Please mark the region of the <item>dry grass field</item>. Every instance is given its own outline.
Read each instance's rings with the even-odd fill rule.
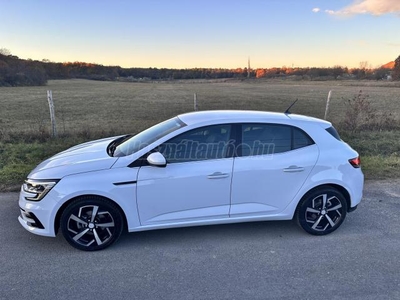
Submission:
[[[193,110],[193,94],[197,93],[199,110],[230,109],[261,110],[283,112],[295,99],[299,100],[291,111],[296,113],[323,118],[328,91],[332,89],[332,94],[328,119],[341,129],[342,137],[364,156],[364,171],[368,178],[400,177],[400,134],[398,130],[350,133],[342,124],[347,107],[345,99],[351,99],[361,90],[367,95],[372,107],[378,114],[391,113],[393,119],[397,124],[400,120],[400,82],[352,81],[310,81],[264,80],[177,81],[163,82],[107,82],[83,80],[53,80],[43,87],[28,87],[0,88],[0,190],[20,182],[34,165],[44,158],[78,142],[105,136],[137,132],[151,125],[175,115]],[[52,90],[55,104],[58,131],[62,137],[52,141],[48,139],[50,124],[46,94],[46,90]]]
[[[343,121],[345,106],[344,98],[349,99],[361,90],[368,95],[372,106],[379,111],[393,112],[398,119],[400,115],[400,83],[365,81],[328,81],[320,82],[314,81],[252,80],[247,81],[229,80],[222,82],[189,81],[136,83],[91,81],[87,80],[53,80],[43,87],[30,87],[0,88],[0,129],[3,133],[12,132],[20,133],[30,131],[37,131],[45,125],[47,131],[49,120],[46,90],[52,90],[55,103],[59,131],[75,132],[83,130],[120,133],[135,132],[177,114],[193,110],[193,94],[197,93],[199,110],[218,109],[239,109],[262,110],[283,112],[294,100],[299,99],[292,112],[323,118],[328,90],[332,90],[329,120],[335,123]]]

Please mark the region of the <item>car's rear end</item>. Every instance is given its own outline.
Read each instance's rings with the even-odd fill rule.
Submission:
[[[364,178],[361,168],[361,161],[358,153],[342,140],[337,132],[330,122],[323,120],[307,117],[294,115],[290,115],[291,122],[295,125],[303,129],[312,139],[318,148],[318,158],[315,165],[298,195],[294,215],[295,221],[306,231],[315,235],[323,235],[328,234],[336,230],[341,225],[345,218],[347,213],[356,209],[362,198]]]
[[[320,171],[332,177],[332,183],[337,184],[345,188],[349,195],[348,211],[354,210],[361,201],[364,181],[364,176],[361,169],[361,159],[357,151],[351,148],[347,143],[342,140],[334,127],[328,123],[319,124],[322,128],[322,129],[317,142],[320,150],[320,154],[317,165]]]

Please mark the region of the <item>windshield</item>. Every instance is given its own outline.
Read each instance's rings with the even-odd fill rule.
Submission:
[[[175,117],[153,126],[141,132],[129,139],[125,141],[116,147],[113,156],[116,157],[128,156],[140,150],[149,145],[157,140],[178,129],[187,125],[178,118],[179,117]]]

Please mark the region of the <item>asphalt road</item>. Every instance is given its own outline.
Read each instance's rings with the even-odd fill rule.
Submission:
[[[27,232],[18,224],[17,217],[19,213],[16,193],[0,193],[0,299],[209,299],[400,299],[400,180],[367,182],[362,203],[356,211],[348,215],[341,228],[329,236],[317,237],[306,234],[292,222],[262,222],[242,224],[164,230],[125,234],[118,243],[103,251],[89,253],[76,250],[68,245],[60,235],[56,238],[39,237]]]

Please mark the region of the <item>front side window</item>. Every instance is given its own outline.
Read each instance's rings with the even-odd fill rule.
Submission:
[[[168,163],[173,163],[205,160],[225,158],[230,144],[231,125],[222,124],[224,125],[217,125],[202,127],[183,133],[159,146],[157,150],[164,155]]]
[[[154,142],[170,133],[179,129],[187,125],[177,117],[176,117],[153,126],[143,131],[129,139],[125,141],[116,147],[113,156],[116,157],[128,156],[140,150]]]
[[[240,146],[240,150],[241,156],[245,156],[264,155],[281,153],[305,147],[314,143],[310,137],[305,132],[298,128],[289,125],[273,124],[242,124],[242,142]]]

